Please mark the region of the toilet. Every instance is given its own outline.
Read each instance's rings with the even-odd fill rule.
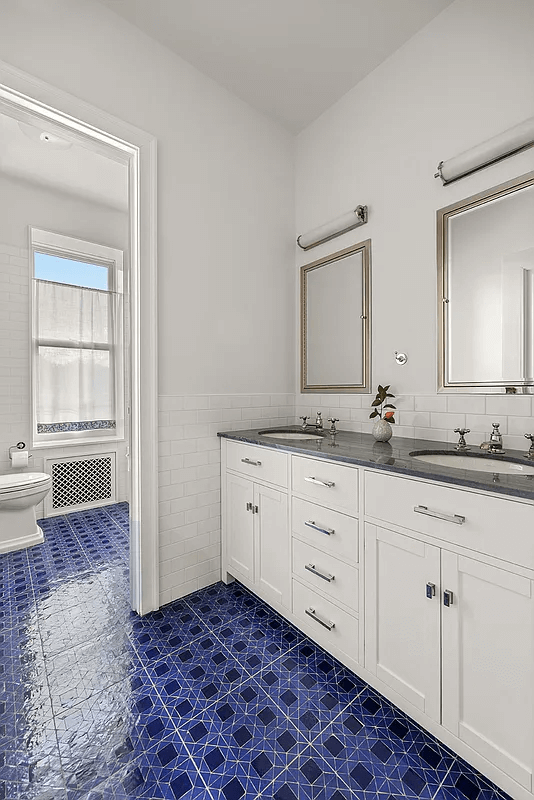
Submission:
[[[36,523],[36,506],[46,497],[52,486],[52,478],[48,474],[36,472],[26,472],[22,473],[0,475],[0,554],[29,547],[44,542],[43,532]]]

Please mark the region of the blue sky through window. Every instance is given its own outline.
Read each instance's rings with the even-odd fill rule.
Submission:
[[[35,278],[50,281],[90,288],[108,290],[108,267],[73,260],[40,252],[35,252],[34,259]]]

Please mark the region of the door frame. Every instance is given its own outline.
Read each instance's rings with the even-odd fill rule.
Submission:
[[[48,128],[58,130],[70,139],[92,147],[127,165],[129,173],[130,259],[130,306],[131,310],[130,361],[130,593],[132,608],[141,615],[159,608],[158,486],[157,303],[157,220],[156,196],[157,170],[156,157],[157,143],[155,137],[0,60],[0,109],[20,118],[26,116],[43,120]]]

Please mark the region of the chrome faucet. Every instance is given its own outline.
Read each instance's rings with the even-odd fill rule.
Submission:
[[[314,427],[319,430],[322,430],[323,428],[322,412],[317,411],[316,420],[314,424],[306,422],[310,416],[302,416],[298,417],[303,421],[302,426],[303,429]]]
[[[529,450],[527,454],[525,454],[525,457],[530,460],[534,460],[534,435],[532,434],[524,434],[525,438],[530,440],[531,444]]]
[[[500,423],[492,423],[493,428],[488,441],[481,443],[480,448],[488,451],[493,454],[504,454],[502,435],[499,430]]]

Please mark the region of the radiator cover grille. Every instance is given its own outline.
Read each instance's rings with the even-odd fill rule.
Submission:
[[[81,456],[50,460],[48,464],[49,470],[53,480],[52,489],[47,499],[47,516],[111,503],[115,502],[115,453],[105,453],[92,456]]]

